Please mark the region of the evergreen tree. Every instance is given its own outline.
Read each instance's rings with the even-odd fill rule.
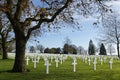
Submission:
[[[106,51],[105,47],[103,43],[101,43],[100,50],[99,56],[100,55],[107,55],[106,52]]]
[[[66,54],[77,54],[77,49],[75,45],[72,45],[64,44],[63,49],[63,53]]]
[[[63,52],[64,54],[68,54],[68,50],[69,46],[68,44],[64,44],[63,48]]]
[[[73,47],[73,54],[77,54],[77,50]]]
[[[48,48],[47,47],[44,51],[44,53],[50,53],[50,49]]]
[[[92,40],[90,40],[89,43],[88,54],[91,55],[95,55],[95,47]]]
[[[60,48],[56,48],[56,53],[61,53],[61,49]]]

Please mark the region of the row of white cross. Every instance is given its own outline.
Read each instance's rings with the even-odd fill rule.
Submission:
[[[53,59],[55,59],[56,67],[58,67],[59,59],[61,64],[62,64],[64,60],[65,61],[67,58],[67,56],[59,55],[61,56],[50,56],[51,61],[51,63]],[[49,64],[48,56],[42,56],[45,62],[44,64],[46,67],[46,74],[49,74],[49,66],[51,66],[50,62]],[[36,68],[36,63],[38,63],[40,59],[40,56],[34,55],[32,59],[32,61],[34,64],[34,68]],[[77,72],[76,71],[77,60],[75,56],[71,56],[73,59],[72,66],[73,64],[73,72]],[[82,57],[84,62],[87,63],[87,59],[88,59],[88,63],[90,66],[91,61],[90,57],[83,57],[85,58]],[[97,58],[95,57],[93,62],[94,68],[94,70],[96,70],[97,60]],[[111,58],[109,62],[110,66],[110,69],[112,69],[113,58]],[[29,62],[30,58],[28,57],[26,57],[26,65],[29,65]],[[100,60],[102,66],[103,59],[101,57]],[[106,61],[106,57],[104,57],[104,62]]]
[[[87,63],[87,59],[88,59],[88,63],[90,67],[91,61],[90,56],[89,58],[85,57],[87,58],[82,58],[84,59],[83,62]],[[94,69],[95,70],[96,70],[97,60],[96,56],[93,61]],[[112,56],[109,61],[110,69],[112,69],[113,60]],[[103,63],[103,58],[101,57],[100,56],[100,60],[101,66]],[[104,57],[104,63],[106,62],[107,57]]]
[[[59,58],[58,56],[55,57],[56,67],[58,67],[59,60],[60,58],[60,63],[62,64],[65,60],[66,58],[67,60],[67,56],[64,56],[63,58],[62,54]],[[46,67],[46,74],[49,74],[49,66],[51,66],[51,64],[50,64],[48,59],[47,56],[43,56],[43,57],[45,64],[44,64]],[[39,63],[40,57],[40,56],[35,55],[32,57],[32,61],[34,64],[34,68],[36,68],[36,63]],[[29,60],[31,59],[27,56],[25,60],[26,60],[26,65],[29,65]],[[53,59],[53,56],[49,57],[51,58],[51,63]]]

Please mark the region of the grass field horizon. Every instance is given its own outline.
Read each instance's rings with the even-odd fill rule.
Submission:
[[[120,80],[120,61],[116,59],[113,60],[113,68],[114,69],[110,70],[109,65],[109,59],[107,59],[107,61],[101,65],[100,62],[97,62],[97,69],[95,72],[93,69],[93,63],[92,61],[90,66],[89,67],[88,63],[84,63],[83,61],[78,58],[77,59],[76,72],[73,72],[73,70],[72,59],[70,57],[62,64],[59,63],[59,67],[57,68],[55,67],[55,63],[54,61],[52,62],[50,67],[49,74],[46,74],[46,66],[45,68],[44,63],[43,58],[42,60],[41,58],[39,63],[37,63],[37,68],[35,69],[34,70],[33,63],[34,62],[30,61],[28,66],[26,66],[28,70],[29,68],[30,70],[30,72],[20,73],[13,73],[7,72],[7,71],[12,69],[14,61],[14,59],[2,60],[0,56],[0,80]]]

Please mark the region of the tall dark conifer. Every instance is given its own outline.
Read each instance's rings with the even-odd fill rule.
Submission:
[[[100,50],[100,55],[107,55],[106,52],[106,51],[105,47],[103,43],[101,43]]]
[[[89,41],[88,54],[91,55],[95,55],[95,47],[92,40]]]

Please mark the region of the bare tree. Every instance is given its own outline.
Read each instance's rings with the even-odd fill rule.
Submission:
[[[107,50],[109,54],[110,53],[111,56],[113,52],[114,54],[116,52],[115,49],[112,44],[108,44]]]
[[[35,53],[36,51],[35,47],[34,46],[30,46],[29,51],[31,53]]]
[[[5,18],[6,16],[2,13],[0,13],[0,36],[1,40],[0,44],[2,49],[2,59],[5,60],[3,59],[8,59],[7,50],[8,50],[8,46],[10,43],[11,42],[14,40],[11,34],[9,33],[12,33],[12,29],[11,25],[8,20],[9,19]],[[4,17],[4,18],[3,19],[3,17]]]
[[[64,43],[65,44],[69,45],[73,42],[68,38],[70,37],[66,37]]]
[[[41,33],[43,31],[41,30],[48,29],[46,30],[53,29],[58,29],[62,27],[64,26],[62,26],[56,27],[54,24],[56,24],[60,21],[59,20],[63,22],[72,23],[76,24],[76,22],[73,17],[73,13],[75,12],[75,8],[79,13],[80,15],[84,15],[91,14],[99,12],[104,9],[104,11],[106,7],[103,3],[105,2],[101,0],[65,0],[38,0],[38,4],[35,4],[36,0],[0,0],[0,11],[4,12],[9,20],[11,24],[15,34],[16,46],[16,53],[15,62],[12,71],[15,72],[24,72],[26,71],[25,62],[25,50],[26,44],[28,40],[34,32],[38,32],[37,31]],[[54,25],[52,26],[54,27],[50,26],[52,24]],[[35,33],[34,35],[36,35]]]
[[[109,13],[104,15],[102,25],[103,23],[103,26],[101,30],[102,32],[100,37],[102,38],[100,40],[106,43],[112,43],[116,44],[116,46],[119,59],[120,57],[119,51],[120,39],[120,15],[114,12],[115,13]]]
[[[85,49],[81,46],[80,45],[77,49],[77,50],[80,55],[84,55],[85,53]]]
[[[44,47],[43,45],[37,45],[37,50],[38,50],[42,53],[43,53],[45,48]]]

